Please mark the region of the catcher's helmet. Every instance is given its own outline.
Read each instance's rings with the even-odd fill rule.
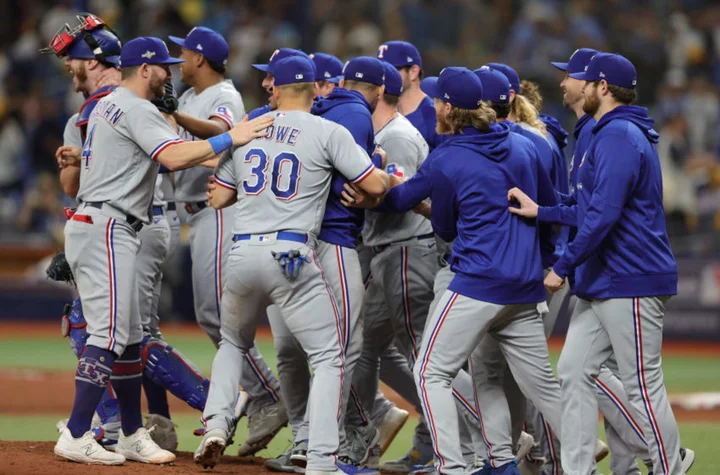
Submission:
[[[80,23],[72,28],[67,23],[58,31],[47,48],[42,48],[41,53],[53,53],[60,58],[65,57],[81,59],[95,59],[111,66],[118,66],[122,44],[116,33],[108,27],[102,19],[90,13],[80,13],[76,17]]]

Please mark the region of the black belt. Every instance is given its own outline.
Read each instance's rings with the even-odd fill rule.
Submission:
[[[137,218],[133,216],[129,215],[125,215],[124,219],[127,223],[132,228],[137,232],[141,230],[143,223]],[[105,204],[104,202],[86,202],[85,204],[94,208],[102,210],[102,209]],[[112,207],[109,204],[108,207]]]
[[[402,240],[396,241],[386,244],[371,247],[375,253],[380,253],[382,252],[391,246],[403,243],[409,243],[414,240],[422,240],[432,238],[434,238],[434,234],[432,233],[422,235]]]
[[[167,210],[170,211],[175,211],[176,209],[176,203],[173,201],[168,201],[167,204]]]
[[[204,209],[208,207],[209,205],[207,201],[202,201],[200,202],[189,202],[185,203],[184,208],[187,213],[191,215],[195,214]]]

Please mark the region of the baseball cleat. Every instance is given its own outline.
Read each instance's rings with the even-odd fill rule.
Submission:
[[[599,462],[605,458],[606,458],[609,453],[609,448],[605,442],[599,439],[596,439],[595,450],[595,462]]]
[[[358,427],[355,429],[346,433],[346,445],[347,455],[350,460],[354,461],[359,465],[364,465],[368,460],[372,447],[378,445],[379,435],[378,430],[370,424]]]
[[[423,465],[417,465],[411,468],[408,473],[410,475],[437,475],[437,470],[433,460],[427,464]]]
[[[218,462],[226,446],[227,434],[223,429],[213,429],[206,431],[200,444],[200,445],[194,454],[194,460],[196,464],[201,465],[205,468],[213,468]]]
[[[234,416],[233,423],[229,432],[226,446],[231,446],[234,442],[234,438],[237,428],[239,422],[246,414],[247,408],[249,401],[249,394],[244,391],[239,391],[235,406]]]
[[[126,458],[121,454],[114,453],[102,447],[95,439],[93,432],[89,431],[79,438],[73,438],[68,428],[64,427],[60,432],[60,436],[54,448],[54,454],[71,461],[85,464],[106,465],[121,465],[125,462]]]
[[[294,444],[291,453],[290,460],[293,465],[300,468],[305,468],[307,464],[307,458],[308,442],[309,441],[305,440]]]
[[[379,438],[378,442],[380,449],[380,455],[384,454],[384,453],[407,421],[409,415],[408,411],[403,410],[393,406],[385,415],[380,423],[377,427],[379,434]]]
[[[280,430],[288,424],[289,419],[282,398],[275,403],[264,407],[256,414],[249,416],[249,433],[246,441],[238,448],[238,456],[247,456],[252,455],[265,448]]]
[[[380,475],[379,471],[375,469],[364,468],[362,465],[356,463],[350,459],[346,457],[338,457],[337,468],[347,475]]]
[[[522,460],[530,453],[535,444],[533,436],[523,431],[521,431],[521,432],[516,449],[515,459]]]
[[[267,470],[275,472],[295,473],[295,465],[291,464],[290,457],[292,453],[292,449],[291,449],[275,458],[266,460],[264,463],[264,466]]]
[[[683,475],[689,472],[693,465],[695,461],[696,455],[692,449],[680,447],[680,454],[682,466],[682,473]]]
[[[173,462],[176,457],[172,452],[160,448],[151,436],[151,432],[142,427],[130,435],[125,437],[121,429],[120,436],[116,449],[116,452],[122,455],[128,460],[150,464],[164,464]]]
[[[178,440],[175,425],[171,420],[163,416],[156,414],[150,414],[146,417],[145,426],[150,432],[152,438],[159,447],[165,450],[172,451],[176,451],[178,444]]]
[[[414,470],[433,463],[433,454],[431,446],[428,446],[420,448],[413,447],[406,455],[399,459],[384,462],[380,464],[381,471],[385,472],[405,474],[412,472]]]

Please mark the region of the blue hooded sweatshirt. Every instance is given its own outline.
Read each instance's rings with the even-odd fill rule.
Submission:
[[[505,124],[495,124],[489,133],[481,133],[473,128],[465,128],[462,134],[450,136],[428,156],[416,175],[403,184],[392,189],[385,198],[390,209],[407,210],[429,195],[432,201],[431,221],[435,232],[442,240],[455,241],[449,263],[455,276],[448,289],[471,298],[498,304],[535,303],[545,300],[538,228],[534,220],[519,218],[508,211],[507,190],[516,186],[526,190],[532,198],[551,206],[555,199],[554,190],[532,143],[518,134],[511,133]]]
[[[568,194],[568,169],[567,162],[565,158],[564,151],[568,143],[568,134],[557,119],[546,114],[540,114],[538,118],[545,124],[548,134],[548,142],[550,143],[553,153],[553,171],[551,178],[556,190],[564,194]]]
[[[375,147],[370,105],[360,92],[337,87],[327,97],[319,100],[312,107],[311,113],[341,125],[350,131],[356,143],[364,149],[372,159],[376,167],[383,167],[379,155],[373,155]],[[318,238],[326,242],[355,249],[358,237],[364,225],[364,210],[345,207],[340,201],[341,194],[347,181],[340,173],[334,172],[325,213]]]
[[[259,107],[248,113],[248,120],[252,120],[265,114],[273,110],[268,103],[266,105]]]
[[[652,127],[654,121],[647,116],[647,109],[635,106],[620,106],[604,115],[592,130],[592,141],[578,168],[577,199],[578,233],[553,268],[560,277],[565,277],[575,267],[575,293],[583,299],[625,298],[673,295],[677,293],[677,267],[667,236],[662,198],[662,175],[656,147],[659,136]]]
[[[438,136],[436,130],[437,118],[433,100],[426,96],[420,103],[416,110],[405,116],[411,123],[421,134],[426,141],[431,151],[440,144],[436,140]]]
[[[539,134],[522,127],[516,123],[507,120],[502,122],[512,132],[520,135],[530,140],[536,148],[539,157],[547,175],[552,179],[554,171],[554,165],[555,159],[550,142]],[[551,225],[543,224],[541,232],[541,248],[543,268],[548,268],[552,267],[564,250],[564,245],[567,241],[566,236],[554,231]]]

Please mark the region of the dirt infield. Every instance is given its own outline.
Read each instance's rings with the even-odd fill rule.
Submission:
[[[0,475],[62,475],[66,474],[79,475],[98,475],[99,473],[113,475],[136,475],[140,472],[144,475],[152,475],[199,474],[203,473],[222,474],[238,474],[249,475],[269,473],[262,466],[264,459],[253,457],[237,457],[227,456],[222,458],[221,463],[211,471],[195,465],[189,452],[178,452],[176,463],[160,466],[147,465],[130,462],[118,467],[103,467],[84,465],[66,461],[53,454],[54,442],[10,442],[0,441]]]

